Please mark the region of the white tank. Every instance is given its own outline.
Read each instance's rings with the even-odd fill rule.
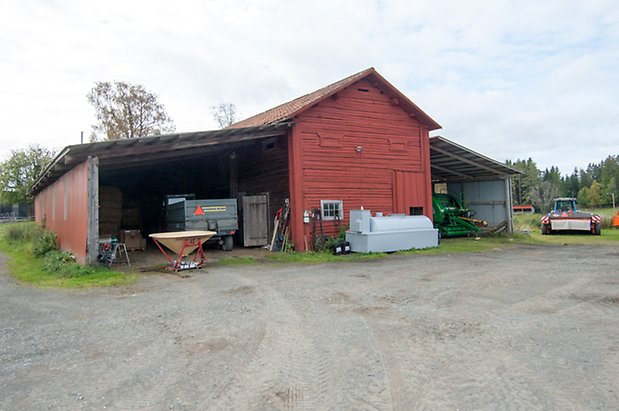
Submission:
[[[433,225],[429,217],[423,216],[392,215],[391,215],[386,217],[372,217],[370,223],[370,232],[406,231],[414,230],[433,229]]]

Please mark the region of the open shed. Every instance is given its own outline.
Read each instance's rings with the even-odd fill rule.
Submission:
[[[495,160],[469,149],[441,136],[430,137],[430,157],[432,180],[435,192],[443,192],[463,201],[469,209],[475,212],[475,218],[487,221],[490,226],[496,226],[505,223],[509,233],[513,231],[511,191],[511,176],[522,173]]]
[[[274,207],[288,197],[288,161],[287,138],[289,123],[280,123],[272,126],[185,133],[67,146],[47,168],[31,189],[35,194],[35,217],[37,222],[45,225],[57,233],[61,247],[74,253],[80,262],[90,262],[96,260],[99,237],[118,236],[121,229],[139,229],[144,235],[165,230],[163,218],[165,196],[170,195],[192,193],[198,198],[239,198],[239,205],[259,203],[258,212],[263,223],[274,211]],[[267,243],[268,224],[263,224],[258,235],[263,237],[261,244]]]

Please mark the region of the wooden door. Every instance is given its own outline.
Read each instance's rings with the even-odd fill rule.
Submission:
[[[243,196],[243,243],[245,247],[254,246],[262,246],[269,243],[268,228],[268,197],[265,193],[261,195],[247,196]]]
[[[432,209],[427,207],[428,201],[427,196],[431,195],[426,188],[426,177],[423,173],[400,171],[394,171],[393,192],[394,212],[410,215],[425,215],[431,218]]]

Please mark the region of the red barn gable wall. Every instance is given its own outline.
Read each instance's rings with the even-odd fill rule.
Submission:
[[[425,215],[432,219],[430,163],[429,165],[429,140],[428,129],[367,80],[362,80],[304,112],[296,118],[290,141],[290,178],[293,240],[297,249],[304,249],[305,240],[310,241],[311,225],[302,223],[303,211],[320,207],[320,200],[343,200],[344,218],[342,225],[348,224],[349,210],[362,208],[376,212],[409,214],[410,207],[421,207]],[[337,235],[334,222],[324,222],[325,232],[330,235]]]

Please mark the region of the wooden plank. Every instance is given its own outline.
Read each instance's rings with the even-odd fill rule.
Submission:
[[[98,157],[88,157],[87,163],[88,167],[88,175],[87,188],[88,192],[87,207],[88,212],[87,245],[86,253],[87,257],[87,264],[96,264],[98,252],[99,228],[99,216],[98,212],[99,198],[99,182]]]

